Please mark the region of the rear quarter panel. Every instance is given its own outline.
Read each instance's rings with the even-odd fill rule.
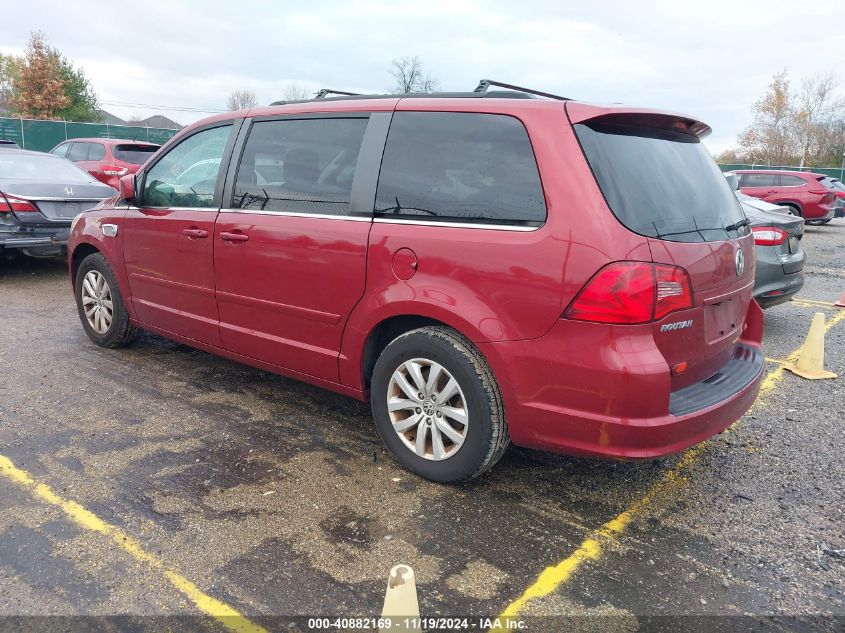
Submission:
[[[364,297],[351,314],[344,337],[340,361],[341,382],[363,389],[362,355],[368,335],[385,318],[402,315],[421,315],[449,324],[476,343],[539,338],[548,332],[589,278],[607,262],[623,259],[651,261],[647,240],[623,228],[610,213],[578,145],[560,102],[532,102],[501,99],[458,99],[448,100],[406,99],[397,104],[397,110],[475,112],[513,115],[526,126],[537,161],[547,206],[547,221],[541,228],[529,232],[470,228],[374,223],[370,235],[368,258],[367,286]],[[415,252],[419,264],[415,276],[401,281],[392,271],[392,255],[402,247]]]

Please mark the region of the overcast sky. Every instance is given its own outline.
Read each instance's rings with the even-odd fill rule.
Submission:
[[[464,0],[263,2],[255,0],[217,1],[148,0],[126,4],[90,0],[54,1],[29,0],[5,6],[1,52],[21,52],[30,31],[37,29],[89,76],[105,109],[123,117],[161,113],[186,124],[206,114],[130,104],[221,110],[232,89],[253,88],[262,104],[277,100],[286,82],[363,92],[383,92],[393,85],[387,70],[393,57],[417,55],[444,90],[471,90],[483,76],[589,101],[645,105],[685,112],[710,124],[714,131],[707,143],[715,153],[733,144],[736,135],[751,121],[750,108],[779,69],[787,68],[795,84],[804,76],[838,70],[844,46],[841,3],[818,1],[799,6],[792,2],[630,0],[473,2]]]

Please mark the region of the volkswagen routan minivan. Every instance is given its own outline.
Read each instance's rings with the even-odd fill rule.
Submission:
[[[324,98],[215,115],[182,130],[133,175],[122,178],[119,195],[76,218],[70,241],[69,267],[82,327],[96,345],[113,348],[130,344],[144,330],[216,354],[371,402],[375,428],[401,465],[428,479],[449,483],[477,476],[498,461],[508,444],[586,456],[637,459],[676,453],[725,429],[747,411],[756,397],[762,373],[762,312],[753,300],[754,242],[738,202],[701,140],[710,128],[686,116],[649,109],[592,105],[484,80],[474,93]]]

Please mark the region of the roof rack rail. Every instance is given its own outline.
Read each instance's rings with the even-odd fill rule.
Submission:
[[[323,88],[319,90],[316,94],[314,98],[317,99],[322,99],[329,95],[354,96],[361,96],[361,94],[352,92]]]
[[[483,95],[487,93],[490,88],[494,86],[528,94],[540,96],[558,100],[570,100],[569,98],[528,88],[505,83],[489,79],[481,79],[474,91]]]
[[[293,103],[303,103],[326,100],[400,98],[512,98],[529,99],[538,96],[563,101],[570,100],[569,98],[523,87],[483,78],[473,92],[449,92],[427,93],[391,94],[363,94],[325,88],[317,91],[314,98],[294,101],[275,101],[269,105],[275,106]],[[491,90],[492,86],[505,89],[506,90]]]

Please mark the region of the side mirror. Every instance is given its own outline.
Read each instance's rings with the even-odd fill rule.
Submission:
[[[119,183],[119,193],[122,200],[133,205],[136,201],[135,182],[135,174],[129,174],[120,178]]]
[[[724,175],[730,187],[733,191],[737,191],[739,188],[739,180],[737,174],[729,172],[724,174]]]

